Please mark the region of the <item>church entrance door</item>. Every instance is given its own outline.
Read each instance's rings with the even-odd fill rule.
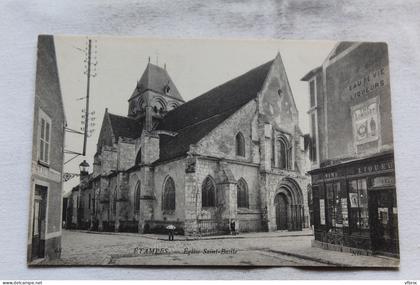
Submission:
[[[276,195],[274,202],[275,206],[276,220],[277,230],[287,230],[288,228],[288,204],[287,197],[282,193],[280,193]]]

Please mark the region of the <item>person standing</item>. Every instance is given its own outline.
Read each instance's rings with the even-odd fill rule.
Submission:
[[[174,225],[171,224],[166,227],[166,228],[168,231],[168,239],[169,241],[173,241],[174,239],[174,232],[176,228]]]

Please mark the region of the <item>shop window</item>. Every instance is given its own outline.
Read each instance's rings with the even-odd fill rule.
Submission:
[[[248,189],[246,181],[242,178],[238,180],[237,185],[237,207],[240,208],[247,208],[249,207],[248,196]]]
[[[244,157],[245,155],[245,141],[244,137],[240,131],[236,136],[236,155]]]
[[[332,227],[343,227],[343,213],[342,208],[341,191],[340,182],[334,183],[327,183],[326,186],[327,208],[327,217],[328,225]]]
[[[138,181],[135,188],[135,192],[134,205],[134,209],[136,213],[138,213],[140,209],[140,193],[141,189],[140,185],[141,187],[140,181]]]
[[[175,184],[172,178],[170,177],[169,176],[164,185],[163,205],[163,210],[168,211],[174,211],[176,206],[175,193]]]
[[[353,230],[365,230],[369,229],[368,199],[367,192],[367,186],[366,179],[357,179],[349,181],[349,190],[350,212],[349,210],[350,218],[350,228]]]
[[[215,195],[216,189],[215,184],[213,180],[209,175],[204,181],[202,185],[202,206],[203,208],[208,207],[214,207],[215,205]]]

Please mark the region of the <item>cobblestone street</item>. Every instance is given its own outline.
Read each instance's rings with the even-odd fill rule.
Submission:
[[[182,266],[187,265],[215,265],[228,266],[232,265],[255,266],[379,266],[388,266],[393,267],[398,266],[398,260],[384,257],[357,256],[347,253],[328,251],[311,247],[312,236],[309,231],[305,232],[250,233],[237,236],[223,236],[195,239],[188,239],[182,236],[176,236],[174,241],[167,241],[163,235],[143,235],[127,233],[100,233],[63,230],[61,260],[43,262],[43,265],[174,265]]]

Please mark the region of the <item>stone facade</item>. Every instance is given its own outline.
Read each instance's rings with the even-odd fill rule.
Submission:
[[[189,123],[182,124],[182,114],[175,118],[170,116],[174,111],[183,110],[189,115],[189,106],[207,108],[196,103],[210,98],[219,87],[185,104],[179,94],[161,93],[160,89],[168,92],[166,83],[159,84],[159,78],[146,82],[144,74],[130,100],[129,116],[125,118],[106,113],[103,122],[93,173],[90,177],[85,192],[95,194],[94,198],[99,204],[92,213],[92,219],[98,221],[98,230],[153,232],[164,232],[167,225],[174,224],[179,233],[189,235],[210,235],[227,233],[233,229],[238,232],[288,230],[299,230],[309,226],[306,191],[309,180],[306,171],[308,152],[302,144],[302,135],[298,126],[298,114],[280,55],[260,68],[265,70],[264,75],[247,73],[261,84],[251,98],[238,107],[233,101],[233,107],[197,121],[196,117],[191,118]],[[157,72],[157,66],[151,67],[144,72],[167,76],[166,70]],[[201,135],[202,128],[190,133],[184,133],[197,125],[201,125],[208,130]],[[128,125],[124,130],[119,130],[116,121]],[[208,124],[220,117],[224,117],[209,128]],[[88,190],[96,188],[96,180],[101,181],[96,191]],[[283,204],[277,203],[279,195],[284,200]],[[159,108],[154,108],[153,102],[159,102]],[[285,227],[280,227],[281,221],[285,221]],[[171,118],[171,122],[164,122],[165,118]],[[185,144],[192,137],[197,139]],[[181,127],[169,127],[178,123]],[[234,84],[241,84],[237,78]],[[171,90],[175,88],[170,80]],[[133,131],[127,131],[132,125]],[[147,89],[144,84],[151,85]]]

